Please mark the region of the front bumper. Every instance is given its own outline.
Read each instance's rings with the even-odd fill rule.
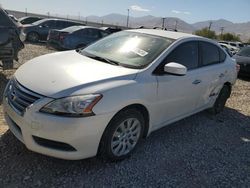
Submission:
[[[6,121],[11,131],[20,141],[24,143],[27,148],[33,151],[50,156],[63,159],[74,160],[87,158],[95,156],[97,153],[100,140],[106,127],[113,116],[112,113],[81,118],[70,118],[51,115],[39,112],[39,109],[50,101],[51,99],[44,98],[37,101],[26,109],[26,111],[23,116],[16,113],[8,103],[4,97],[3,102],[3,107]]]

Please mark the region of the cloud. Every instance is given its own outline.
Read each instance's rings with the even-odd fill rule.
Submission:
[[[170,11],[177,14],[180,14],[182,12],[175,10]]]
[[[183,11],[173,10],[170,12],[177,14],[183,14],[190,15],[191,13],[187,11]]]
[[[182,13],[189,15],[192,13],[186,11]]]
[[[131,8],[131,10],[135,11],[148,12],[151,10],[147,9],[141,7],[137,5],[133,5],[129,7]]]

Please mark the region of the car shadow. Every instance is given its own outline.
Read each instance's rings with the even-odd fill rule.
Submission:
[[[234,109],[226,108],[221,114],[214,116],[209,114],[205,111],[184,119],[152,133],[148,138],[142,141],[137,149],[130,158],[119,162],[106,162],[96,158],[74,161],[62,160],[41,155],[30,151],[21,143],[8,131],[0,137],[0,177],[6,177],[4,186],[27,185],[32,187],[38,184],[44,184],[49,187],[54,186],[54,187],[61,186],[63,181],[64,187],[113,186],[119,186],[124,187],[128,186],[141,187],[142,185],[149,186],[167,185],[172,182],[177,186],[191,187],[200,185],[211,186],[221,185],[226,178],[231,185],[242,185],[250,173],[250,117],[245,115]],[[241,176],[241,184],[240,181],[236,178]]]

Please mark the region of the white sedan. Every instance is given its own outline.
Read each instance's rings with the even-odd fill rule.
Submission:
[[[152,132],[162,127],[203,110],[208,109],[215,113],[221,112],[231,92],[232,85],[235,83],[237,75],[236,64],[219,45],[208,39],[184,33],[145,29],[117,32],[83,49],[54,53],[36,58],[26,63],[19,68],[8,84],[5,90],[3,102],[5,117],[7,123],[12,133],[32,151],[59,158],[74,160],[92,157],[97,155],[113,160],[123,159],[132,153],[141,139],[148,136]]]

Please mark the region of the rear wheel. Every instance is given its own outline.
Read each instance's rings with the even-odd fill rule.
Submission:
[[[123,159],[127,157],[133,152],[141,138],[142,138],[142,134],[144,129],[145,122],[142,114],[138,111],[133,109],[128,109],[130,110],[123,111],[117,114],[112,120],[105,131],[102,138],[100,148],[100,153],[101,157],[114,161]]]
[[[29,34],[28,32],[27,39],[29,42],[38,42],[39,41],[39,37],[38,33],[34,32],[30,32]]]
[[[218,113],[222,112],[225,106],[227,99],[230,97],[231,91],[230,87],[228,85],[224,85],[219,94],[212,108],[208,110],[210,111],[210,112],[214,114],[218,114]]]

